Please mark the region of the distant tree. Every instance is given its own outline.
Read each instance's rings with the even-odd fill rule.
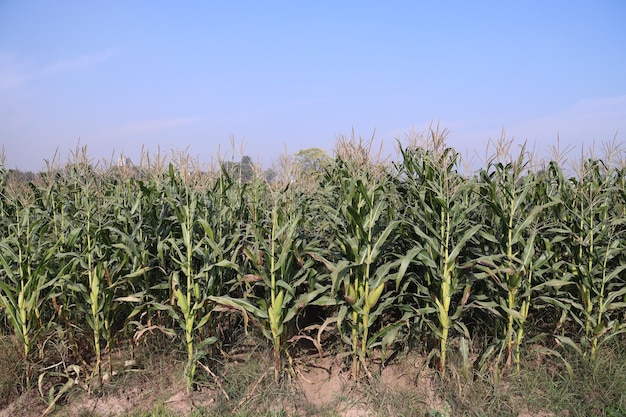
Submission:
[[[294,155],[295,163],[301,175],[305,176],[316,176],[324,171],[324,168],[329,165],[332,160],[325,151],[319,148],[310,148],[301,150]]]
[[[30,182],[34,182],[37,178],[37,175],[31,171],[23,171],[16,169],[10,169],[9,172],[9,176],[13,181],[21,183],[26,184]]]
[[[255,168],[253,163],[250,157],[246,155],[244,155],[241,160],[240,165],[240,172],[241,178],[243,182],[250,182],[254,177],[255,172]]]
[[[277,174],[276,170],[272,168],[269,168],[264,171],[264,175],[265,181],[269,183],[273,183],[276,179],[277,178]]]
[[[240,162],[236,162],[226,161],[221,164],[230,177],[236,180],[242,179],[241,180],[243,183],[252,181],[255,175],[255,168],[254,164],[249,156],[244,155]]]

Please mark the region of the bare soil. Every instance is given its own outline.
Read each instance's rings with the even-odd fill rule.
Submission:
[[[86,389],[87,384],[78,384],[66,394],[53,409],[47,410],[47,405],[36,388],[23,395],[0,411],[0,417],[35,417],[43,414],[70,417],[102,416],[111,417],[123,416],[136,412],[153,410],[160,405],[182,416],[189,415],[196,409],[214,410],[232,414],[253,404],[274,402],[275,410],[286,410],[288,415],[301,416],[315,415],[348,417],[397,415],[396,404],[409,401],[412,405],[408,415],[448,415],[449,406],[437,393],[436,372],[425,365],[426,359],[418,355],[408,355],[383,367],[375,359],[370,368],[371,379],[364,377],[362,381],[354,381],[345,365],[334,356],[311,355],[295,359],[291,380],[285,373],[284,381],[275,387],[269,353],[256,351],[245,355],[233,356],[213,378],[198,367],[197,373],[206,379],[193,392],[187,393],[182,375],[183,364],[167,355],[152,355],[145,365],[131,370],[123,370],[126,352],[118,352],[114,358],[114,369],[120,370],[100,388]],[[243,391],[239,391],[236,398],[225,398],[234,391],[232,378],[244,377]],[[550,413],[524,412],[519,417],[541,416],[552,417]]]

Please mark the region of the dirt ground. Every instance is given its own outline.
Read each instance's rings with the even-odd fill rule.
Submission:
[[[54,409],[48,410],[46,414],[73,417],[92,415],[118,417],[134,412],[154,409],[158,405],[162,405],[181,415],[190,414],[194,409],[201,408],[209,409],[226,395],[217,384],[212,384],[211,388],[201,387],[187,395],[179,363],[168,365],[164,361],[159,364],[160,369],[138,369],[127,375],[123,374],[113,377],[100,391],[89,393],[86,389],[78,387],[69,391]],[[291,387],[315,409],[331,407],[336,415],[348,417],[371,416],[375,414],[367,399],[356,393],[350,373],[339,364],[335,358],[313,356],[305,361],[294,366],[295,379],[290,382]],[[400,389],[422,389],[427,407],[434,409],[441,405],[427,383],[412,379],[410,370],[405,370],[405,363],[385,367],[378,376],[380,383]],[[0,411],[0,417],[30,417],[41,416],[48,407],[36,388]],[[248,397],[256,396],[273,377],[273,372],[267,372],[261,375],[261,379],[250,385],[240,404]],[[301,410],[293,414],[302,414]]]
[[[37,389],[32,390],[0,411],[0,417],[35,417],[43,414],[70,417],[98,416],[115,417],[127,415],[134,412],[151,410],[158,406],[166,407],[180,415],[188,415],[195,410],[227,405],[225,411],[234,414],[240,409],[269,397],[268,387],[273,384],[274,373],[270,368],[271,361],[259,352],[254,355],[242,356],[228,365],[231,371],[239,366],[249,379],[240,398],[226,400],[228,388],[224,389],[226,382],[216,375],[213,379],[207,378],[208,383],[187,394],[182,376],[182,364],[167,358],[152,358],[149,365],[136,368],[129,372],[121,372],[112,378],[102,387],[90,393],[83,385],[70,390],[54,409],[47,410],[47,405]],[[286,410],[288,415],[304,416],[311,415],[354,417],[384,415],[395,415],[392,402],[386,403],[381,396],[386,393],[411,393],[411,401],[417,402],[418,415],[449,416],[448,404],[438,397],[434,381],[434,371],[425,366],[425,359],[418,356],[406,357],[382,368],[374,363],[372,369],[373,379],[355,384],[348,369],[333,356],[320,357],[312,355],[294,362],[292,380],[282,384],[288,386],[288,395],[280,397],[276,405],[277,409]],[[551,413],[521,412],[518,417],[542,416],[551,417]],[[255,361],[255,374],[250,372],[248,361]],[[367,389],[368,384],[375,385],[376,389]],[[117,357],[117,363],[123,362],[124,357]]]

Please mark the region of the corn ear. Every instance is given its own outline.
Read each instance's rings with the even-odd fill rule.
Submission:
[[[378,302],[379,299],[383,292],[385,286],[384,283],[382,283],[372,291],[369,294],[366,301],[366,305],[368,309],[372,309]]]

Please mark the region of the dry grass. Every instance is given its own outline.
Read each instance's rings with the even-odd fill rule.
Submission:
[[[20,349],[20,345],[14,337],[10,336],[0,336],[0,409],[6,406],[12,401],[17,398],[23,389],[22,385],[25,377],[25,368]]]
[[[566,357],[575,370],[572,376],[568,373],[563,361],[540,350],[532,351],[523,358],[525,365],[520,373],[509,371],[474,371],[468,380],[462,373],[462,358],[458,351],[450,355],[449,377],[442,379],[437,371],[428,368],[426,358],[412,353],[401,355],[383,368],[372,366],[374,377],[371,382],[351,380],[349,372],[332,356],[305,356],[295,358],[295,377],[275,383],[272,377],[271,349],[251,348],[244,360],[213,362],[213,368],[223,387],[218,387],[211,376],[201,375],[197,390],[188,395],[179,370],[184,361],[173,352],[151,354],[147,348],[138,353],[142,366],[131,372],[121,372],[106,385],[99,395],[90,394],[77,386],[54,411],[54,415],[70,417],[131,416],[135,417],[298,416],[340,417],[355,416],[394,416],[437,417],[458,416],[503,417],[551,416],[626,417],[626,354],[621,341],[603,350],[602,359],[594,363],[574,355]],[[35,417],[46,407],[32,390],[16,401],[13,393],[13,405],[0,412],[0,416]]]

